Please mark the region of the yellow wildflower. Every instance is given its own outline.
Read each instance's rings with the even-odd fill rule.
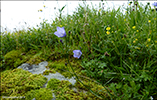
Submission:
[[[134,29],[137,27],[135,26],[131,27]]]
[[[136,31],[139,32],[139,30]]]
[[[149,43],[151,40],[149,37],[148,39]]]
[[[147,48],[149,45],[146,45]]]
[[[107,27],[106,30],[108,31],[112,28],[109,27]]]
[[[152,22],[150,21],[152,20],[148,20],[148,23]]]
[[[137,42],[135,41],[134,39],[133,43]]]
[[[59,26],[62,27],[62,25]]]
[[[38,10],[42,12],[42,9]]]
[[[99,9],[99,13],[101,10],[102,9]]]
[[[106,32],[109,36],[110,32],[109,31]]]

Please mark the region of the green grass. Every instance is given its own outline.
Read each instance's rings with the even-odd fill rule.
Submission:
[[[139,5],[139,3],[137,7],[134,1],[132,4],[125,9],[120,7],[116,10],[114,9],[110,11],[109,9],[105,10],[101,9],[99,11],[93,8],[90,10],[89,5],[83,6],[79,6],[76,12],[72,15],[64,16],[60,15],[60,17],[55,19],[52,23],[47,23],[44,19],[37,29],[33,28],[28,31],[23,30],[10,33],[1,33],[1,51],[1,60],[4,62],[4,55],[13,50],[20,50],[24,52],[28,52],[31,50],[39,51],[42,52],[42,57],[48,61],[52,61],[57,60],[68,57],[69,59],[73,59],[79,62],[82,69],[82,73],[84,73],[89,77],[96,80],[104,86],[104,88],[107,87],[112,90],[111,97],[113,99],[137,99],[148,100],[151,96],[155,99],[157,99],[157,59],[157,13],[149,4],[145,5]],[[65,28],[67,36],[64,38],[59,38],[53,34],[56,30],[57,26]],[[75,49],[81,50],[82,54],[81,58],[77,60],[73,58],[73,50],[77,50]],[[121,9],[127,10],[125,14],[121,13]],[[64,44],[60,43],[60,39],[64,40],[63,41]],[[5,63],[2,62],[2,67],[5,67]],[[53,60],[48,58],[53,55]],[[66,52],[66,41],[67,43],[67,50]]]

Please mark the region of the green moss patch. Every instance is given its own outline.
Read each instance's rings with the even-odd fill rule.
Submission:
[[[48,66],[46,66],[47,68],[54,69],[58,72],[62,74],[65,78],[70,78],[74,75],[73,74],[72,70],[69,65],[66,66],[65,64],[66,60],[65,59],[61,59],[53,62],[48,62]],[[81,66],[75,61],[71,61],[71,64],[76,73],[81,74],[82,74],[81,70]]]
[[[51,70],[45,70],[43,73],[43,75],[49,75],[49,73],[55,73],[57,72],[53,69],[49,69]]]
[[[27,60],[26,57],[23,56],[21,51],[17,50],[13,50],[9,52],[4,56],[5,64],[5,69],[13,69],[17,67],[23,63]]]
[[[61,81],[57,79],[50,79],[48,83],[46,88],[49,88],[54,90],[53,92],[55,93],[56,99],[57,100],[104,100],[101,98],[97,97],[86,89],[86,87],[83,87],[80,83],[79,85],[79,81],[75,86],[76,87],[73,87],[71,83],[68,81]],[[89,85],[87,86],[92,85],[90,86],[93,91],[96,91],[100,93],[98,94],[104,95],[102,96],[106,97],[106,99],[109,97],[105,91],[103,86],[92,83],[88,83],[86,85],[88,84]],[[74,91],[73,88],[78,88],[77,89],[77,91]],[[85,91],[86,90],[88,91]]]
[[[50,89],[45,88],[41,88],[37,90],[32,90],[26,93],[25,98],[26,96],[26,100],[33,100],[31,99],[36,98],[36,100],[51,100],[53,98],[52,94],[52,90]]]
[[[41,57],[42,53],[43,52],[40,52],[36,54],[31,57],[26,63],[33,64],[38,64],[43,61],[47,61],[45,59]]]
[[[47,79],[48,78],[46,78],[40,74],[39,75],[35,74],[31,74],[31,73],[22,69],[16,69],[12,70],[7,70],[2,72],[1,77],[1,88],[0,92],[2,96],[19,96],[23,95],[27,92],[33,89],[38,89],[44,85],[45,82],[46,84]]]

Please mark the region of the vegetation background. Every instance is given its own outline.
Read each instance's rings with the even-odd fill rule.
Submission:
[[[42,53],[42,57],[44,60],[51,61],[66,59],[64,63],[68,63],[67,68],[74,68],[69,64],[74,61],[78,64],[76,68],[81,67],[81,74],[95,80],[105,88],[95,92],[95,96],[96,95],[103,97],[104,95],[99,94],[99,92],[105,90],[108,94],[111,99],[139,99],[143,100],[152,98],[157,99],[157,59],[157,14],[155,5],[152,9],[149,2],[145,5],[139,4],[137,0],[129,3],[127,7],[120,6],[117,10],[113,9],[112,10],[100,8],[99,10],[93,8],[91,10],[88,5],[84,2],[84,5],[80,5],[77,9],[72,15],[64,16],[63,17],[62,12],[65,6],[59,9],[59,16],[55,18],[52,23],[47,23],[47,21],[43,19],[43,21],[37,27],[39,28],[31,28],[27,31],[25,30],[15,31],[11,33],[9,32],[1,32],[1,39],[1,69],[5,70],[6,68],[13,69],[19,66],[11,66],[6,62],[5,55],[13,50],[19,50],[26,53],[33,50],[37,53]],[[58,38],[54,33],[57,27],[64,27],[66,32],[66,37]],[[73,59],[73,50],[81,50],[82,54],[80,59]],[[125,10],[125,14],[121,12],[121,9]],[[73,70],[68,70],[75,74],[76,72]],[[39,12],[43,12],[40,9]],[[110,91],[106,91],[109,89]]]

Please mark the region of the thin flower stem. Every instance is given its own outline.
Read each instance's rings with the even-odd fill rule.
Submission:
[[[82,84],[88,89],[90,89],[88,90],[96,96],[100,98],[106,99],[102,96],[98,96],[101,94],[97,93],[93,93],[95,92],[91,90],[90,87],[89,87],[79,80],[79,79],[72,66],[71,65],[70,60],[69,62],[69,58],[67,54],[68,54],[67,51],[67,38],[65,36],[66,40],[66,57],[68,61],[68,63],[70,66],[70,67],[72,70],[77,80]]]

